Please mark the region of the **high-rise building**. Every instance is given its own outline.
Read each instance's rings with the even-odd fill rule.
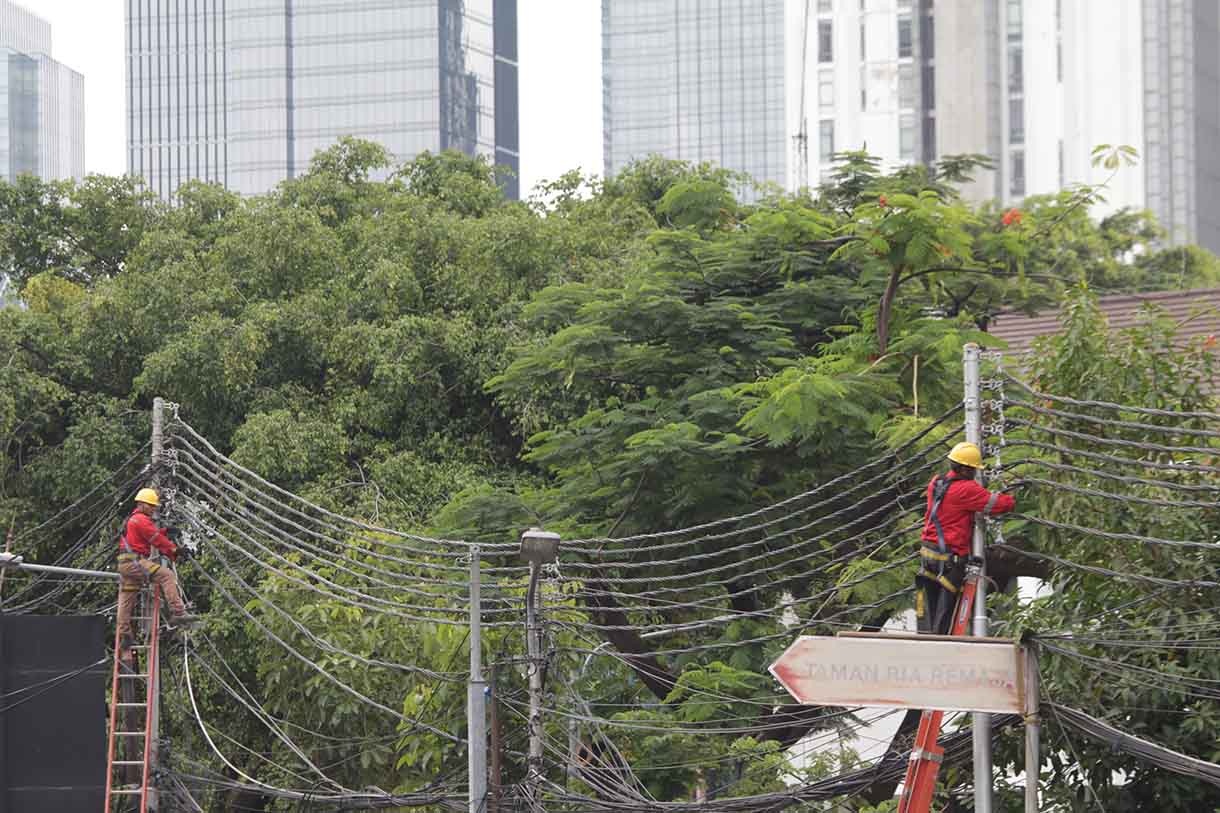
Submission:
[[[604,151],[606,175],[613,175],[632,160],[652,153],[699,162],[707,161],[749,174],[758,181],[786,182],[788,136],[785,130],[785,0],[602,0]]]
[[[516,0],[126,0],[128,137],[128,171],[143,177],[154,191],[171,201],[180,184],[193,178],[218,183],[242,194],[260,194],[303,172],[316,152],[349,135],[381,143],[399,162],[425,151],[452,149],[483,156],[519,172],[516,25]],[[504,179],[508,194],[517,197],[516,176]]]
[[[612,175],[630,160],[654,153],[690,160],[708,160],[793,189],[825,181],[842,151],[867,150],[891,167],[955,154],[982,153],[995,164],[964,191],[972,199],[1018,203],[1029,195],[1055,192],[1070,185],[1107,183],[1105,208],[1149,208],[1176,244],[1194,242],[1220,252],[1220,10],[1215,0],[726,0],[602,0],[606,173]],[[1092,149],[1100,144],[1131,145],[1141,154],[1138,166],[1114,172],[1092,164]]]
[[[9,0],[0,0],[0,176],[10,182],[26,172],[47,180],[78,179],[84,177],[84,101],[83,76],[51,58],[51,29],[49,23]]]

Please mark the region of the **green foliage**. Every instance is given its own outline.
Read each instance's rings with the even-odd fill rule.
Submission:
[[[507,202],[486,160],[442,152],[395,167],[381,147],[349,138],[313,158],[309,171],[265,196],[246,199],[193,182],[166,208],[130,179],[0,185],[0,253],[22,304],[0,310],[1,517],[32,528],[50,505],[71,503],[148,438],[147,406],[156,395],[181,403],[184,417],[238,463],[326,508],[385,524],[501,544],[532,523],[575,535],[616,536],[691,525],[767,506],[826,482],[911,439],[961,398],[960,354],[1000,310],[1054,305],[1080,283],[1095,291],[1216,285],[1217,259],[1196,248],[1158,250],[1148,217],[1121,211],[1095,223],[1087,211],[1103,190],[1084,187],[1026,201],[1020,213],[964,203],[954,188],[986,160],[970,155],[887,174],[866,154],[846,154],[822,189],[741,203],[750,180],[718,168],[651,157],[602,182],[565,174],[528,203]],[[892,566],[906,540],[870,549],[861,536],[912,519],[885,508],[901,478],[835,506],[835,522],[784,519],[740,549],[711,537],[691,552],[719,577],[624,618],[637,627],[698,621],[727,601],[739,618],[668,635],[656,666],[673,680],[647,690],[628,665],[572,662],[589,641],[557,626],[548,691],[563,692],[569,679],[618,723],[612,741],[658,800],[689,799],[695,792],[764,793],[855,765],[853,753],[819,754],[798,771],[765,722],[780,701],[763,669],[797,630],[827,631],[835,614],[864,603],[884,620],[911,570]],[[367,573],[443,580],[442,562],[413,572],[368,539],[353,541],[345,564],[303,552],[275,560],[282,575],[264,573],[240,549],[205,549],[200,565],[264,626],[375,701],[455,735],[463,733],[462,685],[369,664],[408,662],[439,672],[461,671],[464,627],[406,622],[344,595]],[[342,738],[303,734],[312,755],[350,787],[420,788],[449,773],[464,757],[446,737],[371,713],[309,666],[268,645],[259,627],[210,588],[201,597],[212,638],[241,682],[257,687],[268,712],[310,731],[350,733]],[[1128,337],[1104,336],[1085,300],[1071,307],[1064,336],[1042,349],[1037,375],[1048,389],[1176,408],[1206,403],[1212,355],[1163,355],[1173,327],[1155,319]],[[1012,613],[1011,624],[1040,630],[1131,596],[1128,587],[1070,573],[1055,573],[1056,597]],[[218,675],[195,675],[206,719],[249,750],[291,763],[295,757],[245,710],[227,701]],[[1134,718],[1145,732],[1202,755],[1215,710],[1198,703],[1178,732],[1156,713]],[[495,628],[484,639],[504,697],[518,698],[526,677],[502,656],[522,650],[519,628]],[[1167,528],[1133,510],[1115,513],[1114,527],[1193,535],[1216,533],[1210,514]],[[630,552],[622,573],[679,578],[690,564]],[[1122,549],[1114,557],[1135,566],[1203,567],[1196,557]],[[1026,529],[1031,543],[1111,563],[1085,544]],[[607,622],[585,599],[566,596],[556,621]],[[72,526],[40,538],[33,553],[53,556],[88,529]],[[298,786],[250,753],[233,748],[243,769]],[[1082,511],[1064,495],[1038,494],[1038,512]],[[190,704],[174,683],[168,723],[193,732],[181,714]],[[1097,784],[1124,761],[1091,751]],[[385,586],[384,598],[408,604],[434,600]],[[710,722],[752,733],[696,736]],[[567,721],[547,719],[548,735],[567,739]],[[1159,773],[1147,780],[1159,793],[1179,792]],[[1185,667],[1203,673],[1218,666],[1195,654]],[[325,578],[344,598],[311,592]],[[511,782],[525,770],[514,756],[504,770]],[[1061,686],[1086,677],[1063,664]],[[1089,702],[1116,701],[1099,688]]]

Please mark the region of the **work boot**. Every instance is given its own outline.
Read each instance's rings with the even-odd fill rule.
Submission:
[[[194,625],[201,619],[198,616],[185,612],[177,614],[172,614],[167,622],[170,627],[184,627]]]

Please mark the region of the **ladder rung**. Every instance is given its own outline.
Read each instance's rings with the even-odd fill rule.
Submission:
[[[142,708],[146,706],[146,703],[129,703],[121,702],[114,704],[118,707],[138,707]]]
[[[139,678],[148,679],[148,673],[129,673],[125,674],[121,673],[117,676],[122,679],[124,678],[129,679],[135,678]]]
[[[141,760],[137,761],[124,761],[116,760],[112,762],[112,765],[117,766],[141,766],[145,763]]]
[[[112,733],[116,736],[145,736],[146,732],[144,731],[117,731]]]
[[[111,789],[111,795],[130,794],[140,794],[144,791],[138,787],[134,789]]]

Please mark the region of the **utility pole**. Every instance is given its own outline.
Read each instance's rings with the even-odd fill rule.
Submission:
[[[472,546],[470,553],[470,674],[468,688],[469,813],[484,813],[487,793],[487,766],[484,681],[481,666],[481,629],[480,550],[478,546]]]
[[[158,776],[159,763],[159,716],[160,706],[159,663],[148,662],[151,703],[145,710],[148,741],[148,776]],[[151,447],[151,461],[153,468],[153,481],[158,487],[162,484],[158,466],[163,462],[164,445],[164,399],[156,396],[153,401]],[[159,809],[159,798],[154,784],[150,783],[147,793],[147,810],[154,811]],[[159,633],[151,618],[145,623],[145,642],[151,642]],[[145,651],[145,659],[151,659],[150,653],[159,651],[151,647]],[[145,608],[141,614],[152,617],[151,608]],[[151,600],[156,601],[154,585]]]
[[[531,811],[541,811],[539,795],[542,771],[543,749],[543,738],[541,708],[543,686],[541,674],[543,666],[537,611],[535,604],[537,583],[540,563],[531,560],[529,586],[527,593],[527,639],[529,706],[528,728],[529,738],[527,769],[527,785],[529,789],[529,802]]]
[[[1031,641],[1023,647],[1025,676],[1025,804],[1024,809],[1025,813],[1039,813],[1040,747],[1040,678],[1037,649]]]
[[[542,653],[542,633],[537,605],[538,581],[542,564],[557,561],[560,535],[537,528],[532,528],[522,533],[520,553],[529,562],[530,570],[526,609],[527,637],[527,651],[529,663],[529,742],[526,784],[531,813],[542,813],[541,784],[543,771],[542,672],[544,663]]]
[[[973,754],[975,797],[975,813],[992,813],[992,738],[990,714],[975,712],[973,716]],[[964,405],[966,440],[982,448],[980,385],[980,347],[974,342],[965,345],[963,352],[964,372]],[[973,606],[972,635],[985,638],[988,634],[988,621],[986,613],[986,578],[985,537],[982,517],[976,517],[973,528],[972,556],[980,562],[981,571]]]
[[[501,771],[501,737],[498,695],[497,668],[493,660],[490,672],[491,695],[490,700],[490,725],[491,755],[490,759],[491,769],[490,785],[492,803],[490,813],[500,813],[501,788],[502,784]]]

